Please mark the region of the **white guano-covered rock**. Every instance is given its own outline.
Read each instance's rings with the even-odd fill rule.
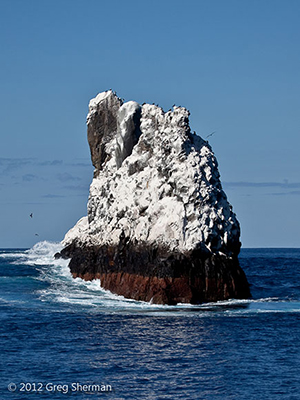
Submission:
[[[108,91],[100,94],[90,102],[90,109],[87,120],[93,162],[96,167],[94,178],[90,187],[87,219],[80,220],[77,227],[69,231],[64,240],[64,245],[70,243],[77,237],[77,241],[98,244],[117,244],[124,234],[132,242],[165,247],[173,251],[187,252],[200,247],[206,252],[230,255],[239,251],[239,224],[222,188],[216,159],[208,142],[189,131],[189,111],[182,107],[174,107],[173,111],[165,112],[157,106],[146,104],[142,106],[133,101],[123,104],[112,91]],[[102,139],[93,135],[92,126],[103,126],[104,113],[106,118],[111,118],[112,133],[106,134],[109,127],[100,132],[103,138],[102,154],[92,147],[94,142],[98,147]],[[107,104],[113,107],[113,115],[105,108]]]

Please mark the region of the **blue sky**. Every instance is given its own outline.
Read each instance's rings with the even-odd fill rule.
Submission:
[[[299,149],[300,145],[300,2],[296,0],[207,0],[165,1],[39,0],[0,0],[0,58],[1,62],[0,87],[0,128],[1,136],[0,159],[0,247],[30,247],[39,240],[59,241],[81,216],[86,215],[86,205],[93,172],[86,136],[85,122],[89,100],[99,92],[112,88],[124,99],[160,104],[166,111],[174,104],[187,107],[191,113],[191,128],[204,137],[215,131],[209,139],[218,160],[222,183],[241,224],[243,247],[299,247],[300,201]]]

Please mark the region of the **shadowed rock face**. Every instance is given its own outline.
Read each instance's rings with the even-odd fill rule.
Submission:
[[[140,128],[141,108],[139,104],[133,101],[126,103],[119,109],[118,116],[118,128],[117,132],[116,139],[115,155],[117,168],[120,168],[124,160],[132,153],[133,147],[137,144],[139,137],[141,133]]]
[[[158,106],[142,105],[132,101],[124,103],[112,92],[108,91],[100,94],[90,102],[87,120],[89,145],[95,171],[88,202],[88,216],[83,218],[67,233],[63,243],[65,247],[60,256],[71,259],[69,268],[74,276],[89,280],[99,277],[102,287],[125,297],[162,304],[175,304],[179,302],[197,303],[235,298],[248,298],[250,294],[248,283],[238,261],[240,227],[221,185],[217,162],[209,144],[198,136],[191,134],[188,119],[189,113],[185,108],[177,107],[165,114]]]
[[[87,127],[88,127],[87,132],[88,141],[90,148],[92,162],[95,168],[94,176],[96,177],[99,173],[103,164],[109,157],[106,150],[106,145],[116,136],[117,132],[118,111],[122,104],[122,101],[111,93],[111,95],[103,97],[102,101],[99,101],[101,97],[96,98],[94,102],[91,101]]]
[[[117,246],[78,246],[74,243],[68,246],[62,251],[61,256],[67,258],[71,257],[70,269],[74,278],[79,277],[85,280],[100,279],[103,288],[119,295],[141,301],[173,305],[179,303],[187,303],[196,304],[233,298],[239,299],[250,297],[248,282],[243,271],[240,267],[237,258],[230,259],[224,256],[216,255],[205,255],[199,250],[195,250],[188,254],[176,253],[171,253],[166,249],[153,248],[142,245],[134,246],[124,237]]]

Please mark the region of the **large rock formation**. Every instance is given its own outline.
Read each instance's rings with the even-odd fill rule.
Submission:
[[[100,278],[102,287],[125,297],[157,303],[174,304],[180,302],[196,303],[234,298],[246,298],[250,296],[248,283],[238,261],[240,227],[220,183],[217,161],[208,142],[191,133],[189,125],[189,112],[183,107],[173,107],[173,111],[165,112],[157,106],[146,104],[142,106],[132,100],[124,104],[111,90],[100,94],[90,102],[87,119],[88,135],[92,161],[95,168],[94,177],[90,189],[87,217],[82,218],[66,235],[63,242],[65,247],[60,256],[71,258],[70,267],[73,276],[88,279]]]

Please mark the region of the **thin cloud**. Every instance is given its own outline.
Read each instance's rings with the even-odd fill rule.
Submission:
[[[293,189],[300,188],[300,182],[291,183],[287,182],[279,183],[281,182],[254,182],[244,181],[241,181],[237,182],[223,182],[223,186],[228,187],[226,188],[244,187],[265,188],[275,187],[285,189]]]
[[[34,158],[0,158],[0,166],[5,167],[3,171],[1,172],[4,174],[10,174],[10,173],[29,165],[32,165],[35,160]]]
[[[82,179],[78,177],[76,177],[66,172],[62,173],[60,173],[56,175],[58,180],[62,182],[75,181],[79,181]]]
[[[90,163],[86,162],[87,163],[83,162],[80,162],[76,163],[72,163],[66,164],[73,167],[89,167],[93,168],[93,166],[91,162]]]
[[[30,182],[36,180],[40,179],[39,178],[37,175],[31,174],[26,174],[22,176],[22,180],[26,182]]]
[[[61,195],[51,194],[47,194],[40,197],[45,198],[64,198],[67,196]]]
[[[0,166],[3,166],[7,168],[14,169],[20,168],[26,165],[50,166],[54,166],[61,165],[63,164],[63,160],[56,160],[58,159],[52,160],[39,161],[35,158],[2,158],[4,157],[0,158]]]
[[[51,161],[45,161],[37,163],[37,165],[44,166],[56,166],[61,165],[63,164],[63,160],[53,160]]]
[[[29,164],[31,163],[36,159],[34,158],[6,158],[0,157],[0,165],[3,166],[12,165],[10,164],[19,165]]]
[[[64,189],[78,191],[83,191],[87,193],[88,193],[90,184],[81,184],[79,185],[72,185],[64,186]]]
[[[65,164],[74,167],[93,167],[92,163],[90,158],[76,158],[71,161]]]
[[[271,193],[268,195],[276,196],[280,196],[293,195],[297,196],[300,195],[300,190],[296,191],[292,191],[284,192]]]

